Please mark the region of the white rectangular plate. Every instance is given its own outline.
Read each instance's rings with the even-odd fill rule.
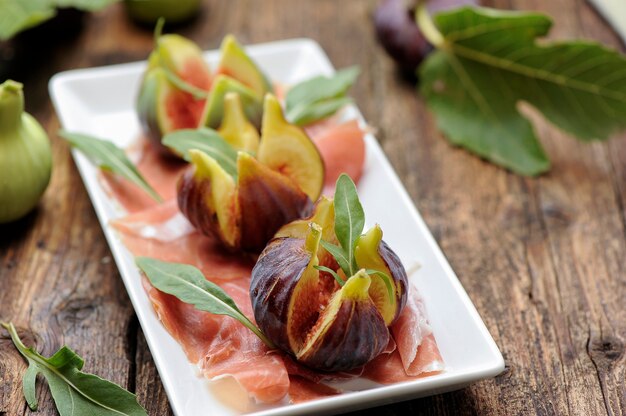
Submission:
[[[503,370],[505,361],[477,312],[410,199],[374,137],[368,134],[366,138],[366,165],[358,189],[369,223],[379,222],[385,233],[385,240],[391,244],[406,266],[418,263],[422,266],[411,278],[424,298],[432,327],[447,368],[442,374],[404,383],[382,386],[371,383],[360,383],[364,390],[295,405],[264,406],[258,410],[258,415],[282,415],[334,413],[430,395],[461,388],[474,381],[495,376]],[[97,178],[98,170],[81,154],[74,152],[74,157],[142,327],[174,412],[179,416],[214,415],[234,415],[236,411],[223,405],[210,392],[204,379],[198,376],[198,371],[186,358],[182,349],[160,323],[141,284],[141,280],[131,255],[110,225],[110,220],[125,215],[103,190]],[[145,62],[70,71],[54,75],[50,83],[50,94],[64,129],[112,139],[119,146],[128,146],[141,132],[134,108],[134,104]],[[306,39],[296,39],[248,47],[248,51],[272,79],[288,85],[319,74],[332,74],[334,70],[326,55],[316,42]],[[342,114],[347,119],[362,116],[356,107],[351,107]],[[207,62],[215,66],[218,56],[217,50],[205,54]]]

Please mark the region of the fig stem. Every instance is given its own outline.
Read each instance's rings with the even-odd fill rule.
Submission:
[[[415,18],[417,25],[426,39],[434,46],[439,49],[446,49],[446,43],[445,39],[434,23],[426,7],[426,1],[420,0],[416,9]]]
[[[23,84],[12,80],[8,80],[1,84],[0,85],[0,132],[8,132],[15,131],[21,122],[24,109]],[[4,134],[0,135],[0,139],[4,137],[14,137],[8,134]]]

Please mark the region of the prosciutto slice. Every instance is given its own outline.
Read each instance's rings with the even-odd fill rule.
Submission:
[[[388,354],[382,354],[365,366],[362,376],[385,385],[386,384],[412,380],[444,371],[444,363],[427,320],[425,305],[416,287],[411,284],[408,301],[400,316],[391,328],[391,332],[398,348]]]
[[[157,315],[171,335],[181,344],[189,360],[197,363],[209,380],[228,376],[234,378],[240,386],[244,388],[252,398],[260,402],[270,403],[279,401],[289,393],[290,383],[287,371],[279,354],[270,352],[264,344],[250,331],[237,321],[227,316],[210,314],[196,309],[191,305],[183,303],[173,296],[159,291],[144,280],[144,284]],[[238,281],[223,284],[222,288],[234,299],[244,314],[250,316],[251,308],[247,290],[248,280],[243,279]]]
[[[325,163],[326,171],[325,184],[323,192],[326,195],[333,195],[336,181],[341,173],[346,173],[357,183],[362,174],[365,156],[364,130],[359,127],[357,119],[342,124],[327,126],[326,125],[308,128],[307,131],[316,145]]]

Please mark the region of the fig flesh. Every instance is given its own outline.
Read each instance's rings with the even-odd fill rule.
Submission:
[[[179,208],[194,226],[206,235],[215,238],[229,249],[259,253],[280,227],[292,221],[305,217],[310,214],[313,206],[311,195],[317,198],[318,194],[307,194],[295,177],[286,174],[243,150],[252,150],[259,139],[250,132],[252,126],[246,124],[241,107],[236,101],[236,95],[228,95],[226,102],[227,113],[233,111],[235,116],[228,115],[222,127],[235,134],[227,140],[241,149],[237,155],[236,168],[229,173],[211,156],[200,151],[190,151],[192,165],[179,181],[177,191]],[[313,145],[308,137],[295,134],[282,134],[278,142],[264,132],[263,138],[272,144],[273,158],[278,159],[283,158],[282,153],[296,152],[308,154]],[[286,163],[308,163],[306,167],[313,177],[324,177],[324,166],[314,157],[319,154],[315,153],[311,164],[304,158],[291,160]],[[233,153],[232,165],[236,164]],[[270,117],[263,122],[272,122]],[[272,98],[269,94],[266,100]],[[259,152],[263,145],[261,141]]]
[[[161,151],[166,154],[172,154],[169,149],[161,144],[162,137],[168,133],[179,129],[196,128],[199,124],[206,100],[195,96],[189,92],[182,89],[172,81],[170,73],[200,91],[208,91],[211,81],[210,71],[202,56],[200,49],[191,41],[178,35],[169,34],[158,37],[156,48],[149,57],[148,66],[141,82],[136,108],[143,130],[152,143]]]

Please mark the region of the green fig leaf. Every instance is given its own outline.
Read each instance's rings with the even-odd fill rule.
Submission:
[[[286,111],[286,118],[294,124],[303,125],[309,124],[327,117],[333,114],[347,104],[351,102],[349,98],[345,96],[348,90],[355,82],[360,72],[359,68],[355,66],[347,68],[338,71],[331,77],[319,76],[304,81],[294,86],[288,90],[285,101]]]
[[[271,349],[275,348],[272,342],[243,314],[234,301],[218,286],[206,279],[200,270],[193,266],[184,264],[164,262],[156,259],[145,257],[137,257],[135,260],[138,267],[142,270],[153,286],[163,292],[173,295],[183,302],[190,304],[200,310],[215,314],[225,315],[235,319],[252,331]]]
[[[0,40],[7,40],[22,31],[38,25],[55,16],[57,8],[74,8],[87,11],[95,11],[120,0],[0,0]]]
[[[121,176],[134,183],[142,189],[158,202],[162,202],[162,199],[143,177],[134,165],[128,158],[124,151],[110,141],[101,139],[87,135],[69,132],[60,129],[58,135],[68,141],[74,147],[81,151],[90,161],[102,169],[110,171]]]
[[[552,23],[550,18],[541,14],[466,7],[437,14],[432,21],[423,7],[418,9],[418,22],[424,34],[438,49],[419,66],[420,90],[430,108],[434,113],[439,127],[453,144],[461,146],[494,163],[523,175],[536,175],[549,170],[549,161],[529,121],[518,110],[517,105],[521,100],[535,107],[552,123],[581,140],[605,139],[626,126],[626,58],[615,51],[589,41],[555,42],[539,44],[535,41],[548,33]]]
[[[202,151],[210,156],[229,174],[235,178],[237,177],[237,153],[234,148],[223,139],[215,130],[208,128],[201,128],[199,129],[186,129],[178,130],[168,134],[162,139],[162,143],[183,156],[185,160],[190,161],[189,150],[196,149]]]
[[[122,415],[135,416],[147,415],[146,411],[137,401],[136,396],[119,386],[98,376],[80,371],[84,363],[83,359],[65,345],[51,357],[47,358],[22,343],[13,324],[2,323],[3,327],[8,331],[15,346],[28,362],[29,366],[23,378],[23,390],[29,407],[35,411],[37,407],[37,401],[35,393],[36,374],[42,374],[48,383],[54,401],[61,416],[85,415],[110,416],[118,416]]]

